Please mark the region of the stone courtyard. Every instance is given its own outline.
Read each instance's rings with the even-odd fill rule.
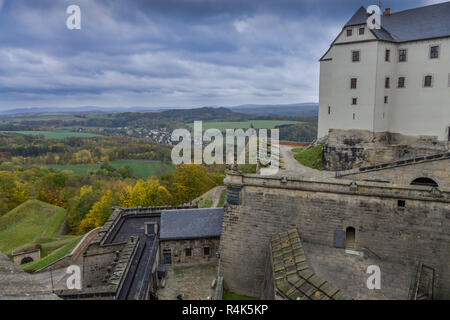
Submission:
[[[209,296],[211,300],[215,294],[215,289],[211,287],[212,281],[217,277],[217,268],[216,264],[196,264],[198,265],[182,266],[167,266],[166,282],[165,287],[158,290],[158,296],[159,300],[176,300],[179,294],[184,293],[184,300],[206,300]]]

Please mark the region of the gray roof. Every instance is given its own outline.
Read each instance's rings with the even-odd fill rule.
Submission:
[[[391,13],[390,15],[381,17],[381,30],[372,30],[378,39],[394,42],[402,42],[435,38],[446,37],[450,36],[450,1],[448,2],[422,7]],[[345,27],[357,25],[366,24],[369,15],[362,6],[346,24]]]
[[[161,212],[161,222],[160,239],[162,240],[175,239],[187,239],[211,237],[218,237],[221,235],[222,221],[224,210],[223,208],[216,208],[212,209],[195,209],[173,210],[166,210]]]

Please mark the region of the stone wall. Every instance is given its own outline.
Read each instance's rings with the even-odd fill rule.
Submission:
[[[266,251],[269,236],[298,227],[302,241],[333,247],[334,234],[335,230],[344,230],[350,226],[356,228],[356,249],[368,248],[386,261],[404,263],[418,260],[436,269],[436,298],[450,298],[450,190],[443,190],[438,194],[434,193],[428,188],[412,186],[396,186],[377,183],[344,181],[333,179],[322,181],[290,178],[286,179],[248,175],[227,174],[227,185],[241,186],[240,204],[234,205],[227,204],[224,215],[221,240],[221,250],[225,287],[234,292],[259,298],[264,275]],[[404,206],[399,207],[399,200],[404,200]]]
[[[166,250],[170,250],[171,256],[172,264],[192,264],[209,262],[213,262],[217,261],[216,252],[219,248],[220,238],[202,238],[198,239],[174,240],[160,240],[160,261],[164,262],[164,258],[163,255]],[[191,256],[186,256],[186,248],[191,248]],[[209,255],[204,255],[204,250],[205,246],[209,248]]]
[[[376,168],[368,170],[362,172],[358,169],[351,170],[337,173],[344,179],[353,180],[384,180],[395,184],[408,185],[417,178],[428,178],[433,180],[441,187],[450,188],[450,153],[438,160],[425,161],[383,168]]]
[[[24,252],[20,252],[14,253],[13,251],[13,262],[17,265],[19,265],[31,262],[40,260],[41,256],[41,249],[36,249],[36,250]]]
[[[324,169],[332,171],[345,170],[395,161],[440,153],[444,153],[449,151],[449,142],[445,141],[439,141],[433,137],[412,137],[388,132],[380,133],[375,133],[363,130],[338,130],[332,129],[329,133],[327,141],[324,146],[323,157]]]

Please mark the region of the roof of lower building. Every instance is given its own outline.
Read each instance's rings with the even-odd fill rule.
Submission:
[[[6,255],[0,252],[0,300],[59,300],[58,296],[52,293],[52,291],[47,289],[42,285],[33,279],[31,275],[25,272],[11,262]]]
[[[450,37],[450,1],[443,3],[416,8],[397,12],[381,16],[381,29],[376,29],[372,30],[378,39],[394,42],[403,42],[428,39],[446,37]],[[366,24],[370,15],[366,11],[362,6],[346,24],[345,27]]]
[[[187,239],[211,237],[219,237],[221,233],[224,210],[223,208],[214,208],[212,209],[198,209],[172,210],[162,211],[161,216],[161,224],[160,239],[162,240],[177,239]]]
[[[270,246],[274,278],[274,286],[278,294],[289,300],[345,300],[349,298],[343,294],[339,288],[319,277],[315,273],[308,265],[307,258],[300,239],[297,229],[270,237]]]

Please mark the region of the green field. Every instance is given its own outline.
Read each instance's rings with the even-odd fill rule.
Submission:
[[[299,163],[307,167],[314,168],[312,169],[322,170],[323,168],[322,157],[322,152],[324,145],[319,145],[317,146],[312,148],[305,151],[301,148],[293,148],[292,151],[296,153],[294,157]]]
[[[157,174],[159,170],[165,168],[169,171],[172,171],[176,168],[172,165],[167,165],[160,162],[153,161],[137,160],[120,160],[112,162],[111,161],[111,165],[117,168],[124,166],[129,166],[132,171],[132,176],[136,178],[147,178],[153,176]],[[91,170],[97,170],[101,168],[101,164],[96,164],[94,165],[39,165],[39,167],[45,167],[50,168],[56,170],[69,170],[77,174],[83,174]]]
[[[0,251],[6,254],[10,254],[12,250],[23,246],[43,243],[62,239],[63,237],[59,235],[59,231],[66,217],[66,210],[56,206],[36,200],[29,200],[4,215],[0,217]]]
[[[41,131],[1,131],[4,132],[11,133],[15,133],[27,135],[43,135],[45,138],[50,139],[64,139],[70,137],[90,138],[91,137],[103,137],[102,135],[89,133],[79,132],[63,132]]]
[[[276,126],[285,125],[301,124],[303,123],[298,121],[276,120],[249,120],[251,121],[233,122],[203,122],[203,131],[210,129],[219,129],[220,131],[224,131],[227,129],[237,129],[241,128],[243,129],[247,129],[251,127],[252,124],[255,129],[272,129],[276,127]],[[194,124],[189,124],[189,128],[194,128]]]

